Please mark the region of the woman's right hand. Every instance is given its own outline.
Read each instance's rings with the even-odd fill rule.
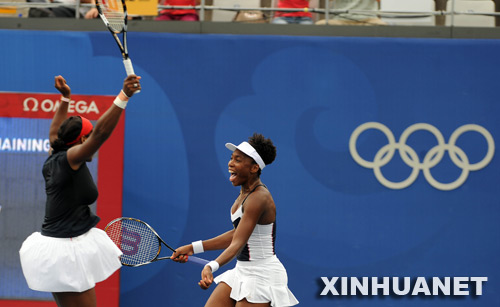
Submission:
[[[187,262],[188,258],[188,256],[193,255],[193,249],[191,244],[187,245],[185,245],[176,249],[176,251],[172,253],[171,259],[174,261],[178,262],[183,263]]]
[[[60,92],[63,97],[69,98],[71,94],[71,90],[69,86],[66,84],[66,80],[60,75],[55,77],[55,88]]]
[[[127,97],[132,97],[135,92],[136,91],[141,89],[140,81],[141,77],[133,74],[127,77],[124,81],[123,86],[123,91]]]

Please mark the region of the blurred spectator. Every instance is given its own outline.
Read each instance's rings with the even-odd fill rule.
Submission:
[[[0,6],[0,17],[28,17],[29,12],[29,8],[23,7],[23,2],[27,2],[24,0],[0,0],[0,2],[19,3],[19,5],[11,6]]]
[[[59,0],[55,1],[35,0],[27,0],[30,2],[55,3],[60,3],[61,6],[46,8],[31,8],[29,12],[29,17],[58,17],[75,18],[76,14],[75,6],[77,5],[77,0]],[[79,7],[79,17],[89,19],[98,17],[97,9],[93,8],[85,7]],[[80,3],[85,3],[92,4],[96,3],[92,0],[80,0]]]
[[[279,0],[278,4],[278,8],[304,9],[302,11],[292,12],[280,11],[276,11],[274,17],[272,21],[273,24],[305,24],[309,25],[313,24],[312,14],[309,11],[310,0]]]
[[[255,10],[249,10],[247,11],[239,11],[235,16],[232,21],[234,22],[251,23],[266,23],[268,22],[267,17],[263,12]]]
[[[379,8],[378,0],[325,0],[329,2],[329,9],[346,10],[373,11],[373,14],[367,13],[354,13],[350,12],[345,14],[329,14],[328,25],[383,25],[387,24],[379,18],[376,14]],[[318,25],[322,25],[326,24],[326,20],[322,19],[315,23]]]
[[[169,20],[184,21],[199,21],[199,16],[195,9],[163,9],[155,19],[156,20],[171,21]],[[195,6],[201,2],[198,0],[159,0],[159,4],[163,5],[182,6]]]
[[[82,13],[84,14],[84,18],[87,19],[92,19],[97,18],[99,17],[99,13],[97,9],[98,8],[93,7],[92,8],[88,8],[84,11]],[[95,5],[95,0],[90,0],[89,2]]]

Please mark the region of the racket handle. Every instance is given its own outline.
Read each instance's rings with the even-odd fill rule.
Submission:
[[[128,59],[124,59],[123,62],[127,75],[128,76],[134,74],[135,74],[132,63],[130,58],[126,58]],[[140,93],[140,90],[138,90],[133,93],[136,94]]]
[[[192,262],[198,264],[202,266],[204,266],[210,262],[204,259],[193,256],[189,256],[188,258],[188,262]]]

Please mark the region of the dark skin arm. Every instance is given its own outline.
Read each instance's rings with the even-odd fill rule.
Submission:
[[[268,221],[261,218],[265,210],[268,206],[269,193],[257,191],[249,196],[245,203],[245,211],[237,228],[229,231],[214,238],[203,241],[203,246],[205,251],[212,250],[216,250],[225,249],[216,260],[221,266],[231,261],[245,245],[258,222],[262,223],[266,223],[274,221],[274,213],[271,219],[273,220]],[[193,255],[193,247],[191,243],[178,248],[171,256],[172,260],[179,262],[186,262],[189,255]],[[213,275],[210,267],[206,266],[202,272],[202,278],[199,283],[201,289],[208,289],[213,282]]]
[[[215,260],[221,267],[231,261],[241,250],[248,241],[257,224],[266,225],[272,223],[276,220],[276,209],[273,198],[267,189],[262,188],[257,190],[248,197],[243,208],[244,212],[234,234],[230,245]],[[210,266],[205,266],[202,271],[199,284],[202,289],[208,289],[213,282],[213,273]]]
[[[57,133],[60,126],[67,117],[69,103],[67,102],[61,101],[61,103],[57,109],[52,120],[51,125],[49,131],[49,140],[51,144],[57,139]],[[71,96],[71,91],[70,87],[66,84],[66,80],[60,75],[55,77],[55,85],[56,89],[58,89],[62,96],[69,99]]]
[[[203,241],[203,246],[205,251],[214,250],[218,250],[227,248],[230,244],[232,240],[235,231],[236,230],[232,229],[218,236],[208,240]],[[188,257],[187,256],[193,255],[193,248],[192,244],[188,244],[180,247],[173,253],[171,257],[174,261],[183,263],[187,261]]]
[[[257,192],[249,197],[245,203],[244,213],[237,228],[234,232],[233,238],[230,244],[216,259],[221,267],[229,262],[237,255],[247,242],[255,227],[261,217],[265,212],[266,204],[260,198]],[[208,289],[213,282],[213,274],[211,269],[209,266],[205,266],[202,271],[199,284],[202,289]]]
[[[113,103],[105,113],[98,120],[91,134],[88,138],[82,137],[82,141],[68,149],[67,154],[68,161],[72,169],[77,170],[85,162],[90,160],[104,142],[108,139],[118,122],[123,111],[124,110]],[[62,122],[66,119],[67,113],[68,103],[61,104],[54,117],[49,132],[50,137],[54,137],[53,133],[55,132],[55,137],[57,137],[57,131]],[[132,97],[134,92],[141,89],[140,82],[140,77],[134,75],[130,75],[124,80],[123,87],[123,91],[128,97]],[[56,87],[61,93],[65,97],[70,95],[70,90],[64,79],[59,75],[56,79]],[[139,87],[133,87],[136,82]]]
[[[209,240],[203,241],[204,250],[212,250],[225,249],[216,260],[221,267],[231,261],[241,250],[248,241],[257,223],[262,224],[268,224],[275,221],[276,213],[273,199],[267,190],[258,190],[247,198],[244,209],[244,213],[239,223],[237,228]],[[179,248],[172,255],[173,261],[184,262],[188,259],[187,255],[193,255],[193,246],[190,244]],[[202,271],[199,284],[202,289],[208,289],[213,282],[213,274],[210,266],[205,266]]]

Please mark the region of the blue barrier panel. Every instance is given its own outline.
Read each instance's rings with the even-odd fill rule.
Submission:
[[[497,306],[500,302],[495,292],[500,274],[496,256],[500,251],[500,233],[497,183],[500,175],[495,146],[499,133],[496,72],[499,62],[500,42],[493,40],[465,40],[199,35],[129,33],[129,48],[136,73],[142,76],[143,91],[132,100],[126,110],[123,215],[140,218],[150,223],[169,244],[176,246],[212,237],[230,229],[229,208],[240,191],[228,182],[227,162],[231,153],[223,146],[225,142],[239,143],[256,131],[272,138],[278,150],[276,161],[262,172],[262,181],[269,186],[277,206],[277,254],[289,272],[289,286],[303,306]],[[67,76],[75,93],[103,95],[116,94],[125,75],[120,56],[108,33],[83,33],[16,31],[0,31],[0,40],[12,42],[0,55],[14,60],[2,64],[3,77],[0,91],[50,91],[55,73]],[[122,268],[120,306],[201,306],[212,292],[199,290],[200,267],[163,261],[139,268]],[[209,260],[218,256],[217,251],[201,255]],[[220,272],[232,267],[232,263],[223,267]],[[360,282],[358,288],[346,284]],[[34,53],[33,46],[44,46]]]

